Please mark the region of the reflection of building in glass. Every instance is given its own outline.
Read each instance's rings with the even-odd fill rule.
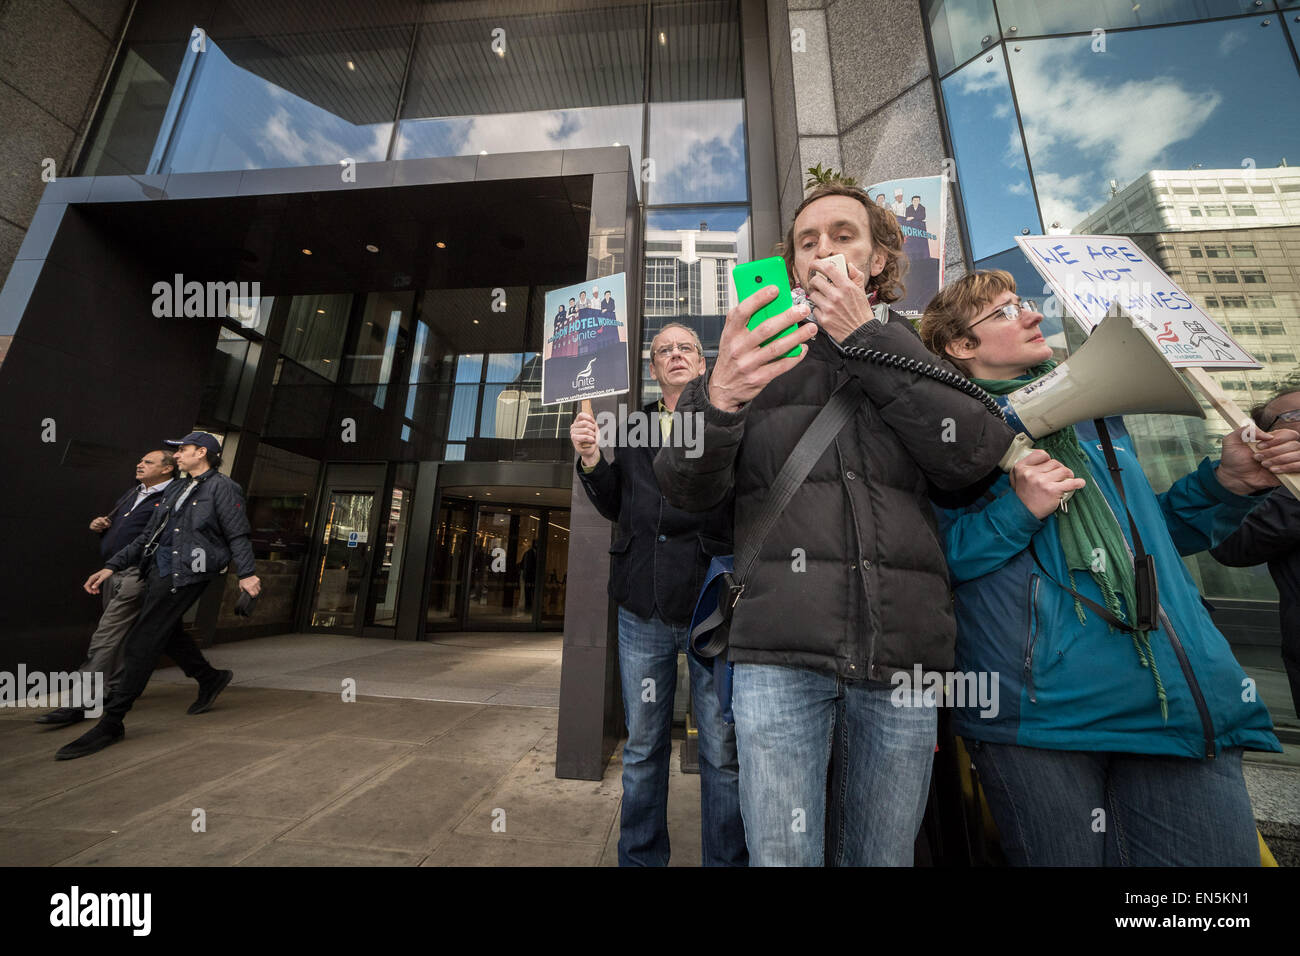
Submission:
[[[1269,399],[1295,367],[1300,350],[1300,274],[1290,263],[1300,260],[1300,170],[1283,166],[1271,169],[1152,170],[1121,190],[1080,223],[1074,231],[1079,234],[1122,234],[1131,236],[1193,299],[1263,365],[1261,369],[1216,372],[1215,379],[1244,410]],[[1164,488],[1185,473],[1189,459],[1218,455],[1218,441],[1231,429],[1203,400],[1208,415],[1205,421],[1164,416],[1128,416],[1127,421],[1147,473],[1157,488]],[[1238,596],[1268,598],[1272,591],[1263,577],[1251,577],[1245,586],[1213,560],[1202,556],[1194,561],[1204,587],[1217,592],[1230,587]]]
[[[649,367],[651,339],[667,321],[681,321],[699,333],[707,355],[715,355],[723,319],[735,300],[730,274],[739,260],[740,234],[734,230],[713,230],[704,220],[694,229],[646,228],[645,284],[641,357],[645,368]],[[643,395],[645,402],[654,401],[660,394],[658,387],[647,374],[643,376]]]

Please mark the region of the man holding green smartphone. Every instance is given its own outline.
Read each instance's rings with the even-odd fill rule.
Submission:
[[[946,572],[929,500],[966,501],[976,494],[965,490],[990,476],[1014,435],[974,399],[933,379],[851,357],[843,349],[860,346],[944,367],[903,317],[875,307],[899,300],[906,263],[898,219],[856,188],[830,183],[816,188],[799,206],[782,250],[788,275],[804,290],[807,304],[797,304],[751,329],[746,324],[778,294],[770,285],[748,295],[727,314],[714,371],[687,384],[676,407],[705,416],[702,455],[688,460],[682,449],[662,448],[654,465],[660,487],[671,504],[693,512],[715,507],[733,493],[737,552],[752,532],[771,484],[798,441],[838,387],[850,388],[860,404],[795,494],[766,538],[731,619],[729,658],[735,665],[733,699],[740,770],[740,801],[751,865],[910,865],[928,791],[938,721],[935,708],[894,705],[890,677],[899,671],[952,669],[955,631]],[[802,322],[793,333],[774,339],[781,330]],[[842,253],[847,271],[828,260]]]

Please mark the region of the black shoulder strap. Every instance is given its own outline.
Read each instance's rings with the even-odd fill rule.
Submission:
[[[1130,528],[1134,549],[1133,562],[1137,607],[1129,610],[1134,619],[1132,624],[1123,623],[1108,609],[1053,578],[1043,565],[1036,552],[1032,540],[1029,549],[1035,562],[1046,577],[1096,613],[1111,626],[1127,633],[1153,630],[1158,626],[1159,610],[1158,584],[1153,556],[1146,553],[1136,524],[1128,507],[1121,473],[1107,427],[1103,419],[1095,419],[1094,423],[1102,445],[1107,464],[1121,499]]]
[[[850,377],[838,387],[793,449],[771,486],[759,517],[736,556],[734,577],[738,584],[743,585],[764,541],[786,506],[831,442],[851,417],[865,396]]]
[[[1126,495],[1124,489],[1121,470],[1118,465],[1111,439],[1106,425],[1103,419],[1095,419],[1094,424],[1103,447],[1108,469],[1111,473],[1124,507],[1130,528],[1134,549],[1135,565],[1139,562],[1145,560],[1146,554],[1136,525],[1128,508]]]

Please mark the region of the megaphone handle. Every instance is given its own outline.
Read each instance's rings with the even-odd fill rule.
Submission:
[[[999,462],[999,468],[1009,474],[1015,466],[1033,450],[1034,439],[1022,432],[1016,434],[1011,444]],[[1058,507],[1062,513],[1066,513],[1068,509],[1067,503],[1074,493],[1071,489],[1062,494]]]

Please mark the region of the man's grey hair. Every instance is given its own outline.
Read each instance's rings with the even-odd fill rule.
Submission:
[[[652,364],[654,357],[655,343],[660,335],[665,331],[671,328],[679,328],[687,332],[692,336],[695,345],[701,357],[704,358],[704,351],[700,337],[697,331],[684,323],[676,321],[670,321],[662,326],[651,340],[650,347],[650,354]]]

